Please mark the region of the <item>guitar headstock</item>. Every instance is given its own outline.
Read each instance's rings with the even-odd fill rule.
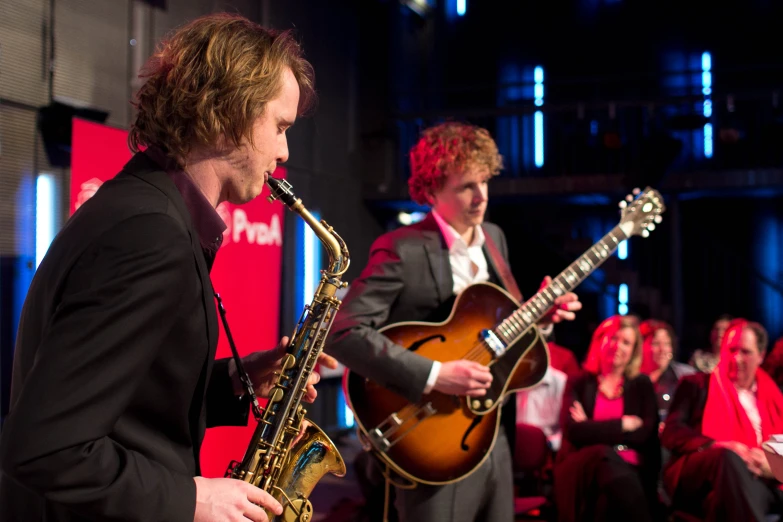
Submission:
[[[643,237],[648,237],[650,232],[654,230],[656,225],[662,222],[662,214],[665,210],[663,199],[659,192],[647,186],[642,192],[637,188],[622,201],[620,202],[621,214],[620,228],[625,232],[626,236],[639,235]]]

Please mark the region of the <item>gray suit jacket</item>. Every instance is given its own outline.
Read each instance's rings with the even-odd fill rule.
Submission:
[[[386,233],[377,239],[371,247],[369,261],[359,278],[353,281],[333,324],[325,350],[353,371],[376,382],[415,403],[420,399],[432,366],[432,361],[395,344],[377,330],[384,326],[404,321],[433,320],[432,315],[453,299],[453,279],[446,243],[432,214],[428,214],[421,222]],[[504,258],[508,260],[508,251],[505,237],[500,228],[492,223],[483,223],[483,231],[494,241]],[[492,283],[500,284],[498,272],[485,245],[484,250]]]

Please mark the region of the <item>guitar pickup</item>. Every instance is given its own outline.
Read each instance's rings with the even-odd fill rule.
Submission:
[[[499,338],[492,330],[485,329],[480,332],[479,336],[494,354],[498,357],[502,356],[505,352],[505,346]]]

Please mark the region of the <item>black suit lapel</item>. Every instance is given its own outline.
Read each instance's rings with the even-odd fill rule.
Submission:
[[[218,331],[212,284],[209,275],[209,270],[196,232],[193,227],[189,213],[183,199],[175,185],[169,176],[162,173],[159,166],[143,153],[138,153],[127,165],[125,171],[151,184],[163,192],[169,199],[177,210],[178,216],[189,232],[193,252],[202,286],[202,298],[207,320],[207,336],[209,341],[210,351],[208,362],[210,368],[215,355]]]
[[[582,405],[586,415],[591,419],[594,417],[595,404],[598,390],[598,382],[596,376],[590,376],[585,382],[583,397],[583,403]]]
[[[451,298],[453,294],[453,278],[448,250],[445,241],[435,220],[431,213],[421,222],[422,231],[425,241],[424,247],[426,251],[431,273],[433,277],[438,294],[439,301],[443,302]]]

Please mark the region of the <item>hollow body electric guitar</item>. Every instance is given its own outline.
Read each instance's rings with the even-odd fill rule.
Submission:
[[[551,308],[556,298],[574,289],[616,250],[620,242],[636,235],[647,237],[661,219],[660,214],[666,209],[658,191],[648,188],[639,194],[638,188],[622,202],[620,223],[535,295],[521,305],[505,291],[489,282],[470,285],[457,296],[449,317],[441,323],[406,322],[385,326],[380,331],[392,341],[429,359],[444,362],[462,359],[474,360],[489,367],[493,376],[493,381],[485,396],[478,398],[459,397],[432,391],[415,404],[354,372],[347,371],[345,375],[346,395],[361,435],[372,451],[397,474],[413,482],[437,485],[456,482],[477,469],[490,453],[498,433],[501,405],[505,396],[513,392],[531,387],[543,378],[549,363],[548,350],[536,324]]]

